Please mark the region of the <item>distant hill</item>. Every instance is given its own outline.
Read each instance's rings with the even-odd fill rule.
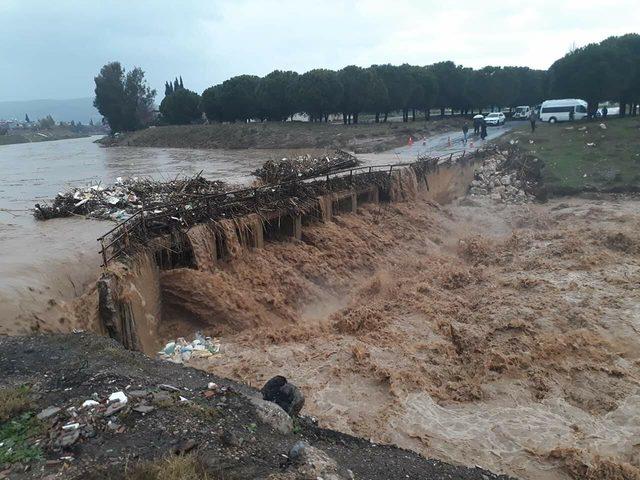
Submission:
[[[32,121],[51,115],[57,121],[79,121],[86,124],[93,118],[94,123],[99,123],[102,117],[99,113],[93,106],[93,97],[59,100],[41,100],[19,101],[4,101],[0,102],[0,119],[8,120],[13,119],[23,121],[26,113]]]

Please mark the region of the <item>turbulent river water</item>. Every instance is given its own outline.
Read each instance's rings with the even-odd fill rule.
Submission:
[[[339,216],[329,223],[305,226],[303,242],[271,242],[213,270],[179,268],[161,273],[162,308],[177,314],[164,325],[162,340],[191,335],[197,328],[221,336],[221,354],[191,364],[257,386],[275,374],[284,374],[303,389],[307,398],[305,409],[327,427],[415,450],[427,456],[468,465],[476,464],[528,480],[624,480],[640,478],[639,347],[640,244],[636,234],[640,220],[637,199],[590,200],[565,198],[540,205],[507,206],[470,199],[444,206],[419,197],[415,201],[363,206],[357,215]],[[0,148],[0,333],[18,333],[38,324],[70,330],[63,303],[81,294],[95,279],[100,264],[96,239],[111,223],[70,218],[35,223],[28,209],[71,185],[109,183],[119,176],[171,177],[199,173],[233,183],[248,183],[251,171],[265,160],[286,154],[275,150],[201,151],[143,148],[101,148],[89,138]],[[446,133],[385,154],[360,156],[369,163],[412,160],[423,151],[444,155],[461,147],[459,140]]]
[[[0,317],[0,333],[19,333],[35,319],[44,305],[75,297],[83,292],[87,284],[96,278],[100,263],[96,238],[110,228],[110,222],[68,218],[36,223],[31,213],[34,204],[49,200],[69,187],[112,183],[117,177],[146,176],[158,179],[170,179],[180,175],[194,175],[201,171],[208,178],[224,179],[228,183],[246,183],[252,180],[251,172],[266,160],[296,153],[291,151],[250,149],[240,150],[203,150],[124,147],[104,148],[94,142],[98,137],[57,141],[0,146]],[[386,153],[365,155],[361,159],[370,164],[393,163],[414,160],[418,154],[427,153],[442,155],[464,148],[458,134],[449,133],[434,136]],[[509,127],[490,129],[489,140],[505,132]]]
[[[16,333],[22,331],[42,308],[42,303],[58,302],[79,295],[87,283],[95,279],[100,263],[96,238],[110,228],[110,222],[69,218],[38,222],[33,219],[31,211],[35,203],[49,200],[69,187],[113,182],[119,176],[147,176],[159,179],[170,179],[180,175],[194,175],[201,171],[209,178],[222,178],[231,183],[243,183],[251,180],[250,172],[268,158],[284,154],[278,151],[244,150],[240,151],[136,148],[126,147],[104,148],[94,142],[97,137],[59,141],[1,146],[0,152],[0,314],[3,318],[0,333]]]

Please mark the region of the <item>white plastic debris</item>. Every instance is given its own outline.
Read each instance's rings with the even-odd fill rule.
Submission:
[[[209,382],[208,385],[208,389],[210,390],[214,390],[218,388],[218,385],[214,382]]]
[[[91,399],[87,399],[89,400],[84,401],[81,408],[85,409],[86,408],[90,408],[99,405],[99,402],[96,401]]]
[[[196,358],[206,358],[211,356],[220,352],[220,344],[219,340],[203,336],[200,332],[196,332],[194,340],[188,342],[182,337],[167,343],[164,349],[157,353],[158,358],[176,363],[183,363]]]
[[[63,425],[62,429],[66,431],[75,430],[77,430],[80,426],[80,424],[78,423],[68,423],[70,424]]]
[[[124,392],[120,391],[118,391],[111,394],[108,399],[109,402],[119,402],[124,404],[127,403],[128,399]]]

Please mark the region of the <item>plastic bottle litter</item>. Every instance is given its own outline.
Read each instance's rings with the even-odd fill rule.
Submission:
[[[81,408],[85,409],[86,408],[90,408],[99,405],[99,402],[96,401],[91,399],[87,399],[89,400],[84,401]]]
[[[108,399],[109,402],[119,402],[124,404],[127,403],[128,399],[126,395],[122,391],[118,391],[111,394]]]
[[[220,344],[219,340],[203,336],[201,332],[196,332],[194,340],[188,342],[182,337],[167,343],[163,350],[159,351],[157,355],[159,359],[167,360],[176,363],[182,363],[188,361],[193,358],[205,358],[220,352]]]

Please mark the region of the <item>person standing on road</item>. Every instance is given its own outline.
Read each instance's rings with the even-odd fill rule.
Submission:
[[[467,123],[466,121],[463,125],[462,129],[463,135],[463,142],[466,146],[468,133],[469,128]]]
[[[604,105],[601,111],[602,113],[602,118],[605,119],[607,118],[608,112],[608,108],[605,106]]]
[[[480,127],[481,129],[481,139],[484,140],[487,136],[487,124],[485,120],[483,119],[482,119]]]
[[[535,132],[536,124],[536,120],[537,120],[535,111],[532,111],[529,118],[530,123],[531,127],[531,132],[533,133]]]
[[[473,121],[474,129],[474,135],[477,136],[480,132],[480,120],[481,119],[474,117]]]

